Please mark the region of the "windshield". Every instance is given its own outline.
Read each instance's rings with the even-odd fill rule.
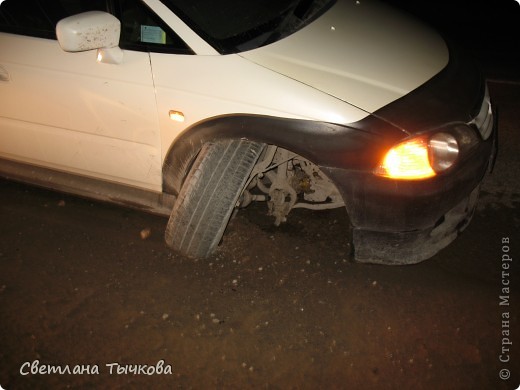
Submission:
[[[234,53],[248,50],[274,42],[293,33],[324,13],[336,0],[252,0],[248,1],[232,0],[197,0],[160,0],[166,5],[203,38],[222,54]]]

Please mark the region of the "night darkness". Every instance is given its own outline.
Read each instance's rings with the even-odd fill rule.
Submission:
[[[385,2],[408,12],[432,26],[458,45],[468,50],[484,67],[488,77],[500,77],[505,75],[509,78],[520,79],[520,3],[515,0],[484,1],[480,0],[470,1],[427,1],[405,0],[385,0]]]

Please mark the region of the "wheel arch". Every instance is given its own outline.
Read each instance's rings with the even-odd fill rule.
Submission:
[[[243,138],[252,141],[275,145],[291,151],[322,167],[335,167],[359,169],[363,166],[370,166],[377,162],[379,152],[384,146],[381,137],[365,129],[365,120],[360,122],[363,126],[347,126],[318,121],[286,118],[247,114],[235,114],[213,117],[195,124],[184,131],[174,142],[170,147],[165,158],[162,171],[163,181],[163,192],[173,195],[177,195],[193,161],[205,143],[226,139],[234,139]]]

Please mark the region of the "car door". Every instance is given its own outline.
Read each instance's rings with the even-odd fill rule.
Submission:
[[[64,17],[90,10],[106,10],[105,0],[4,0],[0,6],[0,157],[16,161],[161,192],[161,150],[152,74],[148,51],[124,50],[123,62],[117,64],[96,62],[96,51],[71,53],[63,51],[55,38],[55,23]]]

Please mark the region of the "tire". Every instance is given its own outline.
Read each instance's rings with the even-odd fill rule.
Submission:
[[[204,145],[186,178],[173,208],[166,228],[165,237],[167,245],[181,254],[194,258],[205,258],[212,254],[221,240],[232,213],[263,148],[264,144],[241,140],[229,140]]]

